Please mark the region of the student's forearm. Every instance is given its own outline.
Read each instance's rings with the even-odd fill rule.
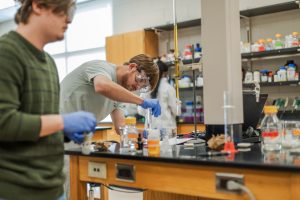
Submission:
[[[124,115],[122,111],[118,109],[116,109],[111,113],[111,117],[115,128],[116,133],[119,134],[120,134],[120,129],[119,129],[120,127],[125,125],[125,120]]]
[[[42,115],[41,118],[41,126],[40,137],[44,137],[45,136],[50,135],[58,131],[64,130],[63,129],[64,125],[62,116],[60,115]]]
[[[102,93],[105,96],[113,100],[120,102],[137,104],[139,105],[143,103],[143,99],[140,97],[134,94],[126,89],[123,88],[123,87],[116,84],[111,84],[113,85],[109,85],[106,91]]]

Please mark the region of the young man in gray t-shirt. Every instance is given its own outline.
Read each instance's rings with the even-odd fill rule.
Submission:
[[[161,112],[158,100],[154,99],[144,99],[131,92],[136,91],[147,92],[152,90],[156,85],[158,81],[159,71],[157,65],[153,63],[153,60],[146,55],[140,54],[130,59],[128,64],[117,66],[104,61],[96,60],[87,62],[78,67],[64,78],[61,84],[60,107],[60,112],[65,113],[82,110],[94,113],[98,121],[103,120],[106,116],[110,114],[116,130],[118,134],[120,126],[124,125],[124,116],[122,111],[120,102],[125,103],[131,103],[139,105],[145,109],[150,108],[154,116],[159,116]]]

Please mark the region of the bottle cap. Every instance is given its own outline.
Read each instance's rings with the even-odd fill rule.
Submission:
[[[278,110],[276,106],[265,106],[264,109],[264,113],[267,114],[277,113]]]

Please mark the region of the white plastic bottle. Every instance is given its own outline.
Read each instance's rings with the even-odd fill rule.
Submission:
[[[286,81],[287,81],[287,75],[286,70],[284,66],[281,66],[279,71],[277,72],[279,81],[283,82]]]
[[[294,81],[295,79],[295,75],[296,71],[295,66],[294,64],[290,64],[288,65],[287,74],[287,80],[290,81]]]

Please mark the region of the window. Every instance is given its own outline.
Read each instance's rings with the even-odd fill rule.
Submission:
[[[96,59],[105,60],[105,37],[112,35],[112,0],[87,0],[77,4],[77,9],[76,14],[73,21],[69,26],[68,30],[65,35],[65,40],[49,44],[46,46],[45,50],[51,54],[55,60],[58,69],[60,81],[62,81],[65,76],[80,65],[85,62]]]
[[[101,60],[105,60],[106,55],[105,52],[105,37],[112,35],[112,0],[84,0],[77,4],[76,14],[73,21],[69,26],[68,30],[65,35],[65,40],[50,44],[46,46],[45,50],[51,54],[56,63],[59,75],[60,83],[66,75],[85,62],[96,59]],[[109,114],[102,122],[110,122],[112,121]]]

